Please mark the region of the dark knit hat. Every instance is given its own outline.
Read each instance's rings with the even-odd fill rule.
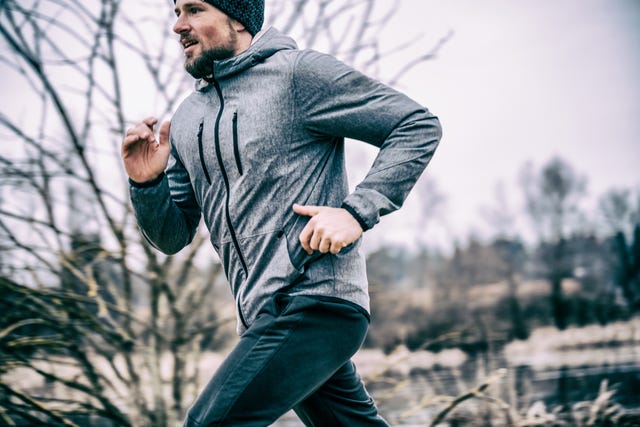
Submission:
[[[205,2],[210,4],[245,26],[248,32],[253,36],[262,28],[264,17],[264,0],[204,0]]]

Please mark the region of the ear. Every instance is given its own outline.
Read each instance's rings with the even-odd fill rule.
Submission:
[[[236,20],[232,18],[229,18],[230,20],[231,27],[237,32],[242,32],[247,31],[245,26],[243,24]]]

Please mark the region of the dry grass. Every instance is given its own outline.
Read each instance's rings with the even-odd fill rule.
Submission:
[[[547,407],[541,402],[536,402],[525,408],[516,408],[507,396],[516,392],[504,388],[514,387],[507,379],[511,373],[502,369],[487,374],[474,385],[467,384],[458,376],[452,395],[446,395],[433,384],[433,377],[426,378],[430,384],[411,400],[402,400],[411,384],[413,372],[430,372],[438,368],[454,375],[460,375],[460,368],[467,360],[468,355],[457,349],[434,352],[422,350],[412,352],[401,346],[388,355],[379,350],[363,349],[353,358],[366,383],[386,383],[386,387],[373,391],[378,403],[393,400],[398,409],[395,419],[390,420],[396,425],[467,426],[497,426],[532,427],[538,426],[563,427],[601,427],[637,425],[616,401],[615,391],[605,380],[601,385],[598,396],[593,400],[578,403],[564,411]],[[578,363],[591,364],[595,362],[620,363],[611,355],[620,354],[603,345],[613,343],[640,347],[640,317],[630,321],[601,326],[590,326],[559,331],[554,328],[543,328],[534,331],[528,340],[508,344],[506,351],[509,362],[514,365],[526,361],[537,361],[540,368],[556,363]],[[49,392],[56,392],[31,373],[23,369],[15,369],[4,375],[4,380],[17,386],[22,390],[36,390],[40,395],[49,387]],[[210,352],[201,355],[198,365],[201,375],[199,379],[200,385],[204,384],[224,358],[223,354]],[[60,359],[57,369],[61,374],[73,376],[73,372],[63,373],[68,369]],[[120,401],[126,401],[126,390],[121,390]],[[609,359],[600,359],[600,352],[609,355]],[[636,358],[639,351],[626,356]]]

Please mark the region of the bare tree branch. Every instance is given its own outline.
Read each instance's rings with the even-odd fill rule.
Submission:
[[[0,422],[9,425],[19,423],[73,425],[94,417],[118,425],[168,427],[184,416],[185,404],[197,393],[198,359],[215,345],[208,342],[222,329],[233,330],[232,318],[209,309],[213,296],[224,275],[218,262],[202,260],[207,243],[206,233],[198,233],[190,247],[174,258],[159,254],[137,232],[119,156],[121,140],[127,126],[140,119],[132,116],[141,102],[149,104],[156,115],[169,115],[192,83],[182,70],[182,58],[171,27],[173,2],[168,0],[105,0],[86,2],[79,0],[38,0],[31,2],[0,0],[0,68],[10,85],[20,90],[20,98],[0,100],[0,126],[7,141],[0,152],[0,291],[4,297],[0,301],[0,384],[8,398],[0,398]],[[387,25],[395,7],[373,0],[270,0],[268,24],[278,24],[306,47],[327,51],[361,67],[377,67],[384,53],[380,53],[376,33]],[[56,387],[48,397],[6,381],[20,367],[30,369],[31,375]],[[28,104],[25,114],[14,107]],[[139,92],[130,88],[140,82]],[[168,359],[172,370],[164,368]]]

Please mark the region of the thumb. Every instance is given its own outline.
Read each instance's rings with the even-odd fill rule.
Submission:
[[[314,216],[319,213],[321,207],[317,206],[312,206],[300,205],[296,203],[294,203],[293,208],[294,212],[300,215],[309,216]]]
[[[159,139],[160,144],[166,144],[169,142],[170,128],[170,121],[166,121],[161,124],[161,126],[159,130]]]

